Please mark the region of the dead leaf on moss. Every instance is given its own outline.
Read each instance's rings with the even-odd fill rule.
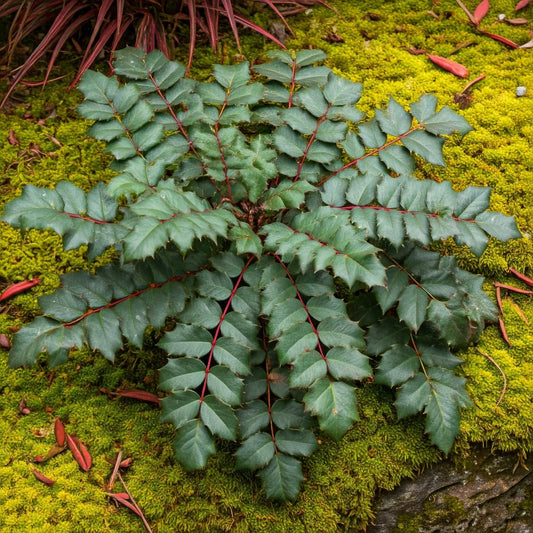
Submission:
[[[18,146],[20,143],[18,139],[15,134],[15,133],[11,128],[8,133],[8,140],[9,144]]]
[[[10,342],[6,335],[2,334],[0,334],[0,347],[7,349],[9,349],[11,346]]]
[[[23,415],[27,415],[31,413],[31,411],[28,407],[27,404],[26,397],[23,397],[20,401],[18,405],[18,411]]]
[[[54,484],[56,482],[55,481],[48,478],[39,472],[37,470],[33,469],[33,473],[36,478],[37,479],[43,483],[50,486]]]

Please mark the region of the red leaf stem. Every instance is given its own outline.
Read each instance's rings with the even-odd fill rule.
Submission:
[[[322,185],[331,178],[343,171],[357,164],[362,160],[373,155],[377,154],[381,151],[398,142],[416,130],[423,129],[423,124],[417,124],[416,126],[412,127],[409,131],[394,138],[387,142],[383,145],[374,149],[358,158],[348,163],[341,168],[335,171],[318,182],[317,187]]]
[[[478,24],[475,19],[474,17],[466,7],[461,1],[462,0],[456,0],[457,3],[465,13],[468,17],[469,19],[472,23],[473,24],[477,26]]]
[[[268,356],[267,337],[266,333],[266,329],[263,320],[262,323],[263,349],[265,353],[265,368],[267,380],[267,406],[269,417],[269,424],[272,441],[273,441],[276,455],[278,451],[275,440],[275,433],[273,420],[272,415],[271,383],[270,376],[270,368]]]
[[[509,272],[510,272],[516,277],[525,283],[531,286],[533,286],[533,279],[530,278],[512,268],[509,268]]]
[[[500,310],[500,314],[503,315],[504,314],[503,309],[502,301],[501,296],[501,288],[498,286],[496,286],[496,298],[499,310]]]
[[[321,356],[325,363],[327,369],[328,362],[327,358],[324,353],[319,337],[319,333],[314,324],[312,318],[306,305],[298,289],[297,284],[291,275],[288,269],[281,259],[277,254],[273,254],[275,258],[283,268],[288,278],[294,287],[296,291],[297,297],[299,300],[307,315],[307,319],[312,328],[313,332],[316,336],[318,349]]]
[[[255,257],[251,256],[243,268],[236,281],[220,318],[212,341],[207,364],[206,367],[204,380],[200,398],[200,404],[203,402],[207,387],[207,378],[209,374],[212,363],[215,345],[219,337],[221,326],[229,309],[234,296],[242,280],[244,274]]]
[[[494,286],[498,289],[500,289],[500,288],[523,294],[533,295],[533,291],[524,289],[504,284],[502,284],[498,282],[494,282]]]
[[[324,121],[331,107],[330,103],[324,113],[319,119],[315,128],[309,139],[305,150],[299,163],[296,175],[293,181],[297,182],[300,176],[301,170],[308,154],[310,148],[316,136],[319,127]]]
[[[295,90],[295,85],[296,65],[296,60],[293,60],[291,81],[289,91],[289,95],[288,108],[292,108],[292,102]]]
[[[110,479],[106,487],[107,490],[111,490],[113,487],[120,465],[122,458],[122,450],[119,450]]]
[[[27,280],[20,282],[14,284],[9,287],[0,294],[0,302],[16,295],[33,287],[41,282],[40,278],[36,278],[32,280]]]
[[[113,392],[103,388],[99,390],[104,393],[116,396],[125,397],[142,400],[142,401],[155,403],[159,405],[161,400],[158,396],[150,392],[142,390],[135,389],[127,390],[118,390]]]
[[[138,296],[151,289],[161,287],[173,281],[180,281],[189,276],[194,275],[207,268],[207,264],[195,271],[187,272],[184,275],[174,276],[163,282],[153,283],[147,287],[134,292],[129,295],[111,302],[98,308],[89,309],[89,310],[79,317],[71,321],[60,325],[63,327],[68,327],[72,326],[94,313],[102,311],[102,310],[111,308],[125,301]]]
[[[141,517],[141,513],[139,509],[129,501],[129,497],[126,493],[126,496],[128,496],[128,499],[127,499],[121,496],[125,493],[117,493],[115,494],[111,493],[107,493],[107,495],[124,506],[131,510],[135,513],[140,517]]]
[[[440,215],[433,213],[426,213],[422,211],[415,211],[401,210],[392,208],[388,208],[383,206],[374,206],[368,205],[364,206],[358,205],[335,207],[337,206],[330,205],[331,208],[343,210],[364,209],[380,210],[398,212],[398,213],[415,215],[422,214],[428,217],[435,218],[439,218]],[[463,219],[456,217],[449,217],[456,221],[462,222],[466,222],[476,224],[475,220],[471,219]]]
[[[480,30],[482,34],[483,34],[508,46],[514,49],[517,49],[521,47],[512,41],[502,36],[483,31]]]
[[[506,343],[510,346],[512,346],[507,333],[506,330],[503,319],[500,317],[498,317],[498,321],[500,329],[502,336]]]
[[[135,506],[136,510],[135,512],[140,516],[142,520],[145,527],[149,533],[153,533],[146,519],[139,506],[131,494],[126,485],[119,471],[117,475],[124,489],[128,495],[133,505]]]

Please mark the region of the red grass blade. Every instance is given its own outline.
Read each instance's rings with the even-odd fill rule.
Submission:
[[[247,19],[239,15],[235,14],[235,18],[240,24],[253,30],[276,43],[279,46],[284,49],[286,49],[286,46],[268,31],[259,26]]]
[[[288,30],[294,35],[294,32],[284,16],[274,3],[270,0],[263,0],[263,2],[269,6],[278,16],[282,21]]]
[[[43,483],[50,486],[54,484],[56,482],[48,478],[34,469],[32,469],[34,475],[36,479],[37,479]]]
[[[9,287],[0,294],[0,302],[14,296],[31,288],[38,284],[42,280],[36,278],[32,280],[27,280],[20,282],[14,284]]]
[[[77,73],[75,78],[71,84],[71,88],[77,83],[83,74],[92,64],[98,56],[102,49],[112,36],[116,29],[117,22],[114,19],[105,29],[102,33],[99,40],[94,46],[93,50],[86,60],[80,66]]]
[[[221,0],[224,6],[224,10],[225,14],[228,19],[236,41],[238,49],[241,50],[241,47],[237,27],[236,23],[236,19],[231,0]]]
[[[113,4],[115,0],[102,0],[96,19],[95,25],[88,44],[84,55],[82,59],[82,65],[85,61],[97,36],[101,26],[104,21],[105,17]]]
[[[188,5],[190,21],[189,51],[187,67],[186,71],[186,75],[189,74],[192,63],[196,42],[197,21],[196,16],[196,0],[189,0]]]
[[[475,10],[473,16],[474,21],[475,19],[475,24],[478,25],[488,12],[490,7],[489,0],[482,0],[478,5]]]
[[[440,67],[452,73],[457,76],[464,78],[468,77],[469,73],[468,69],[462,65],[451,60],[443,57],[431,54],[426,54],[429,59],[434,63]]]

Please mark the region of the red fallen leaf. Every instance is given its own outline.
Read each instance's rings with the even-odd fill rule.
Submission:
[[[473,20],[474,18],[476,24],[480,24],[478,23],[485,17],[488,12],[490,5],[488,0],[483,0],[476,8],[473,14]]]
[[[144,401],[149,402],[160,404],[161,399],[156,395],[147,391],[140,390],[136,389],[127,390],[109,391],[103,388],[99,390],[104,393],[113,395],[117,396],[126,397],[137,399]]]
[[[494,284],[496,287],[496,298],[499,310],[500,310],[501,315],[503,315],[503,307],[501,297],[501,289],[495,282]]]
[[[37,479],[43,483],[50,486],[54,484],[55,482],[37,471],[38,470],[32,469],[33,473],[36,478]]]
[[[531,286],[533,286],[533,279],[530,278],[512,268],[509,268],[509,272],[510,272],[516,277],[525,283]]]
[[[502,336],[506,343],[510,346],[512,345],[508,337],[504,323],[503,319],[500,316],[498,319],[500,329]]]
[[[19,145],[20,143],[15,134],[13,130],[9,130],[8,136],[8,140],[9,144],[14,145]]]
[[[8,298],[18,294],[40,283],[40,279],[37,278],[32,280],[27,280],[13,284],[4,291],[2,293],[0,296],[0,302]]]
[[[516,4],[515,9],[515,11],[517,11],[525,7],[529,4],[531,0],[521,0]]]
[[[429,59],[434,63],[440,67],[452,73],[457,76],[464,78],[468,77],[469,73],[468,69],[462,65],[451,60],[446,58],[431,54],[426,54]]]
[[[59,418],[56,418],[54,426],[54,431],[57,444],[62,447],[65,443],[66,437],[64,425],[62,423]]]
[[[34,463],[39,463],[43,462],[43,457],[39,455],[40,456],[36,456],[33,460]]]
[[[117,494],[113,494],[109,493],[108,495],[111,497],[116,501],[120,503],[134,512],[139,516],[141,517],[142,515],[139,509],[129,501],[121,497]]]
[[[4,334],[0,334],[0,347],[7,349],[8,349],[11,347],[9,339]]]
[[[509,46],[512,48],[517,49],[519,48],[519,45],[518,45],[512,41],[502,36],[483,31],[482,33],[487,36],[491,38]]]
[[[507,18],[503,20],[505,22],[512,25],[519,25],[528,24],[529,21],[527,19],[523,18],[509,19]]]
[[[66,437],[67,445],[72,454],[82,470],[87,471],[91,468],[92,462],[91,456],[85,447],[77,438],[67,434]]]
[[[124,460],[120,462],[119,467],[122,468],[128,468],[132,465],[133,461],[132,457],[125,459]]]

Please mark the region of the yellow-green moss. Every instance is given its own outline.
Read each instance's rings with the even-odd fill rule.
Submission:
[[[403,477],[412,476],[441,457],[423,435],[424,419],[421,415],[398,423],[395,418],[392,392],[369,384],[359,391],[361,422],[338,444],[324,439],[320,448],[304,465],[306,479],[301,495],[294,503],[277,504],[266,501],[257,480],[233,470],[233,444],[222,444],[219,453],[202,472],[186,473],[172,458],[172,427],[159,425],[159,410],[131,399],[109,399],[98,390],[126,386],[157,390],[157,369],[164,364],[164,356],[147,344],[144,351],[130,350],[112,364],[88,349],[73,353],[69,363],[51,370],[43,363],[28,369],[8,370],[6,351],[0,352],[0,531],[135,532],[143,530],[138,519],[126,509],[116,509],[105,497],[103,488],[111,469],[104,457],[113,458],[119,447],[135,461],[125,477],[155,531],[317,532],[359,531],[371,521],[373,497],[378,489],[392,489]],[[446,169],[422,164],[418,171],[420,177],[451,181],[457,191],[469,185],[492,186],[491,208],[514,216],[526,238],[504,244],[493,242],[479,260],[465,249],[446,243],[440,246],[445,253],[457,253],[461,266],[500,279],[509,266],[532,274],[533,183],[533,50],[512,50],[475,32],[453,0],[442,0],[432,9],[442,17],[437,22],[418,1],[390,1],[371,7],[380,20],[366,18],[365,2],[330,0],[342,16],[315,6],[310,14],[290,19],[297,36],[287,44],[294,48],[313,46],[327,50],[329,65],[343,75],[365,84],[361,105],[365,112],[386,104],[389,94],[406,105],[424,93],[436,93],[439,103],[457,109],[452,98],[467,82],[435,67],[423,56],[412,56],[404,48],[417,47],[447,57],[460,42],[475,42],[452,56],[471,70],[470,80],[484,71],[487,79],[473,87],[472,105],[461,112],[476,129],[463,139],[454,137],[445,146]],[[16,196],[26,182],[47,187],[67,178],[86,190],[111,176],[102,145],[85,137],[86,123],[76,116],[75,106],[81,97],[60,82],[41,91],[19,88],[25,102],[8,115],[0,115],[0,193],[3,202]],[[505,345],[496,326],[489,326],[477,347],[496,361],[507,377],[507,391],[497,407],[504,378],[494,364],[473,347],[461,354],[474,408],[464,412],[456,451],[467,455],[471,443],[488,442],[496,449],[529,452],[533,449],[533,360],[531,327],[523,322],[509,301],[504,298],[505,321],[513,347]],[[0,225],[0,285],[40,276],[42,284],[10,301],[0,317],[0,333],[9,335],[37,312],[37,297],[56,288],[60,273],[87,267],[82,250],[64,253],[57,235],[30,231],[24,236],[4,224]],[[81,472],[67,452],[38,468],[57,483],[50,488],[34,480],[28,459],[45,453],[53,443],[53,420],[57,416],[89,446],[95,465],[89,474]],[[526,29],[493,23],[493,13],[512,13],[514,0],[491,1],[491,12],[483,25],[520,43],[530,40]],[[193,70],[196,77],[206,78],[214,61],[234,62],[238,51],[231,43],[220,47],[225,56],[216,58],[211,51],[199,48]],[[271,45],[243,34],[243,53],[250,61]],[[533,303],[528,296],[510,295],[532,322]],[[19,415],[17,405],[24,395],[32,412],[27,416]],[[344,38],[344,44],[331,44],[322,39],[330,31]],[[528,87],[528,96],[518,99],[513,92],[518,84]],[[9,130],[14,132],[21,145],[7,143]],[[266,11],[260,10],[253,20],[267,23]],[[523,14],[533,20],[533,5]],[[37,154],[31,143],[37,144],[43,155]]]

